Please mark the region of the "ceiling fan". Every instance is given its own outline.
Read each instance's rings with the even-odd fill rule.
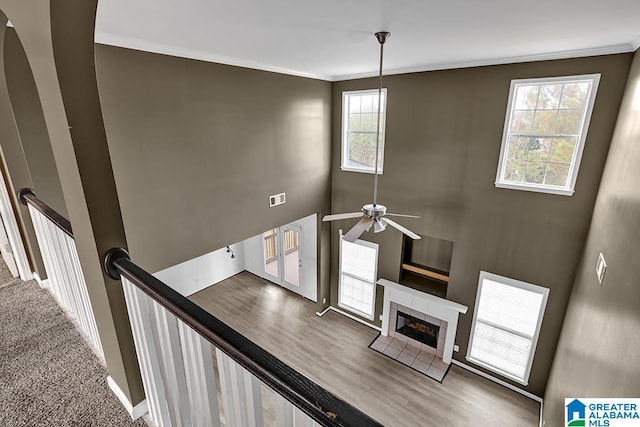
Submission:
[[[413,239],[420,239],[420,236],[408,229],[392,220],[386,217],[391,216],[413,218],[419,218],[419,216],[412,215],[388,213],[385,206],[377,203],[378,169],[378,163],[381,116],[382,75],[383,57],[383,50],[384,44],[390,35],[390,32],[377,32],[375,35],[380,45],[379,83],[378,94],[378,114],[376,138],[374,179],[373,202],[362,207],[361,211],[357,212],[327,215],[323,217],[323,221],[330,221],[354,218],[361,218],[359,222],[346,233],[343,238],[352,243],[373,226],[374,232],[377,233],[385,230],[386,226],[390,225],[403,233]]]

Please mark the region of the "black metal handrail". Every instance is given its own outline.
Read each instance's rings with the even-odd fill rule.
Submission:
[[[121,248],[114,248],[105,256],[104,267],[108,275],[118,281],[122,275],[151,298],[177,317],[275,391],[284,397],[322,426],[334,427],[345,426],[354,427],[383,426],[363,412],[349,404],[288,365],[179,293],[131,261],[127,252]],[[19,193],[20,200],[25,204],[29,203],[73,239],[73,234],[69,221],[43,202],[29,189],[22,189]]]
[[[68,235],[72,238],[74,237],[70,221],[64,217],[52,208],[40,200],[30,188],[23,188],[18,193],[19,200],[25,205],[29,204],[35,208]]]

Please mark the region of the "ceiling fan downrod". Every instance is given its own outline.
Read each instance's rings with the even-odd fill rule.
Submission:
[[[377,32],[375,35],[380,45],[380,50],[378,100],[378,117],[376,129],[375,164],[374,177],[374,186],[373,203],[365,204],[359,212],[354,212],[325,215],[321,221],[333,221],[354,218],[361,218],[343,237],[344,241],[354,242],[366,231],[373,227],[373,232],[378,233],[385,230],[387,225],[389,225],[398,230],[410,238],[415,239],[420,239],[420,236],[389,218],[392,217],[419,218],[419,216],[403,214],[388,213],[385,206],[377,203],[378,167],[379,161],[380,132],[382,124],[382,96],[383,46],[390,35],[390,32]]]
[[[379,42],[380,46],[379,71],[378,103],[378,117],[376,129],[375,165],[374,174],[374,183],[373,206],[375,207],[377,204],[378,171],[379,157],[380,128],[381,126],[381,103],[383,83],[382,77],[383,67],[383,56],[384,44],[390,35],[390,32],[383,31],[375,33],[375,36]]]

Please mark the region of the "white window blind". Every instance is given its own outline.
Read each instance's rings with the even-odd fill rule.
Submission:
[[[526,385],[528,380],[549,290],[542,287],[481,271],[467,359],[472,362]]]
[[[363,316],[373,320],[375,303],[375,284],[376,278],[378,245],[376,244],[359,240],[353,243],[346,241],[341,238],[340,267],[339,296],[338,304],[342,307]]]

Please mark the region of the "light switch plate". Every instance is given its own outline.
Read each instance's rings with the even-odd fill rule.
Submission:
[[[603,255],[601,252],[598,257],[598,258],[596,266],[596,272],[599,283],[602,285],[607,265]]]

